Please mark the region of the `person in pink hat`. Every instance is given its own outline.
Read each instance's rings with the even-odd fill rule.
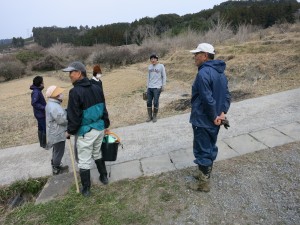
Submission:
[[[46,110],[46,132],[47,142],[46,149],[53,148],[51,164],[52,166],[53,175],[57,175],[68,171],[68,166],[63,166],[61,162],[65,151],[65,140],[66,142],[65,132],[67,128],[67,114],[66,110],[62,108],[61,103],[63,100],[63,93],[64,89],[56,86],[49,86],[46,92],[46,96],[48,100],[45,110]]]

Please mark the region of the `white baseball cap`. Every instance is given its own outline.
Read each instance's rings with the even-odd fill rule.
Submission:
[[[215,53],[214,47],[210,44],[206,43],[202,43],[198,45],[196,49],[189,51],[192,53],[204,52],[212,54],[216,54]]]

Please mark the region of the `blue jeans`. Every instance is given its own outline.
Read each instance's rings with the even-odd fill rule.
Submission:
[[[219,127],[213,128],[209,128],[197,127],[193,125],[193,131],[194,135],[193,148],[194,157],[195,157],[194,163],[204,166],[211,166],[216,158],[218,153],[218,147],[216,146],[217,138],[219,130]]]
[[[159,107],[159,99],[161,91],[161,88],[148,88],[147,91],[147,98],[148,96],[147,103],[147,107],[151,107],[152,109],[152,101],[154,106],[154,107],[158,109]]]

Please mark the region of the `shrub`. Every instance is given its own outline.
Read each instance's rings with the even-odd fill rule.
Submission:
[[[130,64],[134,62],[134,56],[132,52],[126,47],[112,47],[96,53],[94,53],[94,56],[93,63],[98,63],[103,64],[107,66],[111,69],[117,66],[125,65]]]
[[[170,42],[163,41],[169,39],[165,37],[161,38],[156,37],[152,37],[150,38],[145,39],[142,45],[142,47],[150,50],[149,54],[146,56],[149,57],[152,52],[154,52],[160,57],[162,57],[167,53],[170,46]]]
[[[69,51],[70,55],[68,56],[74,59],[74,60],[84,62],[89,56],[92,52],[92,48],[90,47],[73,47],[75,48],[71,48]]]
[[[212,26],[204,35],[204,40],[207,40],[204,42],[208,42],[212,44],[222,44],[224,41],[229,39],[233,37],[234,36],[233,32],[230,27],[230,24],[226,24],[223,20],[219,19],[216,24],[212,24]]]
[[[0,62],[0,77],[2,77],[3,81],[7,81],[20,78],[21,77],[25,74],[25,65],[24,65],[20,62],[15,60],[15,61],[4,62]]]
[[[254,27],[251,25],[242,24],[238,26],[237,32],[235,36],[235,41],[236,39],[237,43],[241,43],[245,42],[249,40],[251,36],[251,32],[252,34],[254,30]]]
[[[136,54],[136,61],[139,62],[145,61],[145,60],[149,59],[150,54],[155,51],[150,47],[148,46],[143,47],[145,46],[142,46],[138,51]]]
[[[170,47],[175,51],[181,49],[192,49],[200,43],[199,37],[201,37],[201,35],[197,32],[189,28],[186,31],[178,35],[173,37],[169,40],[170,44]]]
[[[61,58],[67,58],[70,54],[71,46],[68,44],[67,44],[55,43],[57,44],[53,44],[49,49],[48,47],[47,52],[51,55]]]
[[[25,64],[27,64],[27,63],[38,59],[42,57],[43,55],[42,53],[28,50],[23,50],[19,52],[18,52],[16,56],[16,58]]]
[[[32,66],[32,70],[35,71],[47,71],[56,70],[64,68],[64,65],[61,64],[61,59],[57,57],[48,55],[50,56],[47,56],[38,62],[34,63]]]
[[[168,51],[167,50],[167,46],[163,46],[162,44],[157,44],[153,47],[152,47],[148,44],[143,45],[139,47],[135,45],[116,47],[103,48],[101,51],[93,52],[92,57],[92,61],[95,65],[97,63],[102,64],[106,66],[111,69],[119,66],[123,66],[132,64],[140,62],[142,62],[148,59],[151,53],[153,52],[158,53],[159,57],[163,57]]]

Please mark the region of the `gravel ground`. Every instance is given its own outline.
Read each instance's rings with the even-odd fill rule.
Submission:
[[[222,161],[216,162],[213,169],[211,181],[212,185],[212,190],[208,193],[202,193],[182,188],[193,169],[189,169],[165,174],[162,176],[168,176],[160,179],[170,179],[170,182],[178,182],[184,193],[178,193],[175,200],[170,203],[169,213],[165,213],[164,218],[158,218],[159,224],[181,225],[220,224],[295,224],[299,224],[300,216],[300,142],[295,142],[286,145],[265,150]]]

